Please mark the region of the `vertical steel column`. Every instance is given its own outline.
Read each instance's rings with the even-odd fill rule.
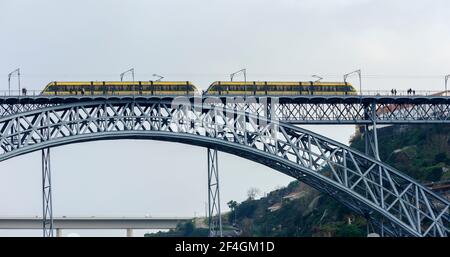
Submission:
[[[220,205],[220,194],[219,181],[218,160],[217,149],[213,149],[207,148],[208,164],[208,214],[209,232],[209,236],[213,237],[218,236],[222,237],[222,225]]]
[[[376,114],[376,104],[374,103],[372,103],[371,109],[372,113],[371,117],[372,121],[372,132],[373,148],[374,157],[378,160],[380,160],[379,154],[378,143],[377,133]]]
[[[52,205],[51,182],[51,178],[50,155],[50,148],[42,149],[42,185],[43,207],[43,237],[53,237],[53,224]]]
[[[373,157],[378,160],[380,160],[378,148],[377,128],[376,119],[376,106],[373,102],[372,104],[364,106],[364,115],[366,120],[372,120],[372,132],[369,128],[369,124],[364,124],[364,134],[365,154]],[[371,222],[370,215],[366,216],[367,228],[367,234],[371,233],[370,232],[370,227],[372,227],[372,231],[375,231],[375,225]],[[382,190],[374,192],[381,198],[381,201],[383,201],[383,194]],[[372,174],[368,175],[374,180],[375,180]],[[366,198],[368,196],[366,190]]]
[[[368,125],[364,125],[364,137],[365,153],[366,155],[371,156],[370,141],[370,132],[369,127]]]
[[[369,111],[369,106],[365,106],[364,109],[365,115],[365,119],[370,119],[372,122],[372,131],[370,131],[369,126],[369,124],[365,124],[364,127],[365,155],[371,156],[378,160],[380,160],[378,148],[377,128],[376,119],[376,105],[371,103],[371,107]]]

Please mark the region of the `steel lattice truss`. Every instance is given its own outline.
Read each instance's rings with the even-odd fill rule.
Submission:
[[[258,115],[266,116],[269,110],[280,121],[293,124],[370,124],[374,122],[378,124],[443,123],[450,123],[450,97],[436,96],[404,96],[400,97],[388,96],[308,96],[286,97],[245,97],[241,96],[225,97],[190,97],[191,102],[199,104],[211,101],[220,106],[226,106],[231,109],[237,108]],[[0,98],[0,117],[7,117],[19,113],[40,109],[51,106],[97,101],[135,100],[140,101],[171,101],[176,96],[134,96],[66,96],[29,96]]]
[[[281,98],[267,98],[261,97],[252,99],[248,98],[246,102],[241,99],[238,103],[226,104],[224,99],[221,106],[226,106],[231,109],[237,109],[263,116],[270,114],[283,122],[293,124],[370,124],[374,123],[381,124],[405,124],[450,123],[450,99],[440,99],[440,101],[415,101],[404,99],[389,99],[389,101],[379,101],[375,99],[369,99],[348,101],[332,99],[306,99],[296,100],[291,99],[287,101]],[[233,101],[229,99],[228,103]]]
[[[386,235],[401,236],[447,236],[450,228],[449,202],[393,168],[346,146],[327,138],[288,124],[266,121],[248,113],[228,111],[224,112],[217,107],[181,106],[162,101],[118,101],[86,102],[55,106],[18,114],[0,119],[0,161],[37,150],[60,145],[93,140],[134,138],[141,139],[153,139],[179,142],[213,148],[261,163],[300,180],[335,198],[358,213],[366,216],[385,231]]]
[[[51,104],[21,104],[16,103],[12,104],[0,104],[0,117],[5,117],[19,113],[21,113],[31,111],[38,109],[44,108],[53,105]]]
[[[374,121],[379,124],[410,123],[450,123],[450,104],[402,104],[380,103],[365,104],[353,103],[304,103],[300,104],[282,104],[276,105],[276,114],[279,119],[289,123],[298,124],[303,124],[307,123],[316,124],[366,124]]]

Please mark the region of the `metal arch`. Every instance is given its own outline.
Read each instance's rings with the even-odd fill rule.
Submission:
[[[172,106],[170,102],[158,101],[117,101],[77,103],[50,107],[21,114],[0,120],[0,161],[19,155],[45,148],[77,142],[107,139],[136,138],[154,139],[179,142],[213,148],[240,156],[266,165],[302,181],[334,197],[357,212],[367,216],[375,223],[384,220],[383,226],[386,234],[397,236],[447,236],[450,228],[449,202],[393,168],[344,145],[306,130],[291,125],[263,120],[259,123],[256,117],[247,113],[226,111],[222,112],[214,108],[199,108],[199,106]],[[51,133],[47,137],[45,131]]]

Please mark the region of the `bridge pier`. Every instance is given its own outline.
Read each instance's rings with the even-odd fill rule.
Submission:
[[[208,213],[209,235],[210,237],[222,236],[222,225],[220,203],[220,195],[219,180],[218,159],[217,148],[212,149],[208,148],[207,150],[208,166]]]
[[[133,229],[129,228],[127,228],[126,231],[126,236],[129,237],[133,237]]]
[[[43,237],[53,237],[53,225],[52,204],[51,181],[51,176],[50,153],[50,148],[46,148],[42,150],[42,182],[43,216]]]
[[[56,237],[62,237],[62,229],[60,228],[56,228]]]
[[[364,116],[366,120],[370,120],[372,124],[365,124],[364,127],[364,136],[365,154],[376,159],[376,160],[380,161],[379,151],[378,144],[377,125],[376,120],[376,104],[364,105]],[[366,231],[367,235],[371,235],[371,231],[375,232],[376,225],[372,223],[369,214],[367,214],[366,219],[367,224]],[[384,201],[383,190],[376,190],[373,194],[377,194],[380,198],[382,202]],[[368,175],[375,181],[376,180],[372,173]],[[383,225],[381,222],[379,229],[383,231]],[[366,197],[369,197],[369,192],[366,191]],[[377,234],[383,234],[383,232],[378,232]],[[370,131],[370,125],[371,125],[372,129]],[[378,171],[381,173],[381,170]]]

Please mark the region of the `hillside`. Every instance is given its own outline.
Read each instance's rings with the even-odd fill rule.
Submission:
[[[257,199],[250,198],[234,206],[231,212],[223,214],[223,220],[228,232],[232,229],[232,223],[242,236],[366,236],[366,222],[364,218],[354,214],[348,209],[327,195],[323,194],[300,182],[294,181],[285,187],[271,192],[264,197]],[[380,157],[383,161],[423,183],[442,181],[450,179],[450,125],[419,125],[409,126],[399,125],[379,129],[378,133]],[[180,224],[178,228],[167,233],[149,234],[145,236],[207,236],[207,229],[199,227],[198,220],[196,224],[192,223]],[[350,146],[363,151],[364,143],[360,135],[354,135],[350,141]]]
[[[378,138],[379,150],[381,160],[385,162],[410,176],[422,182],[434,182],[450,179],[450,172],[448,172],[450,165],[450,125],[398,125],[383,128],[379,130]],[[364,147],[364,141],[359,137],[354,137],[351,141],[351,146],[363,152]]]

